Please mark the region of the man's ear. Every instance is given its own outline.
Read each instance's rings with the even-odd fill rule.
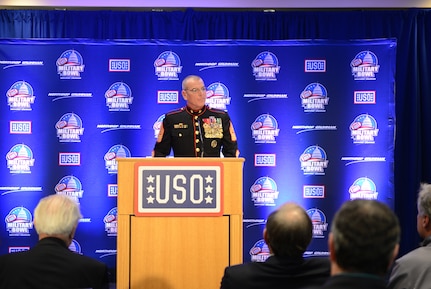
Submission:
[[[269,250],[271,254],[273,254],[273,250],[270,243],[270,238],[266,229],[266,227],[263,232],[263,237],[265,242],[268,247]]]
[[[422,219],[422,222],[423,228],[430,229],[431,225],[430,221],[430,217],[428,215],[424,215]]]
[[[394,261],[398,255],[399,251],[399,244],[396,244],[395,248],[394,246],[393,256]]]
[[[396,244],[394,248],[392,256],[388,265],[388,271],[392,266],[392,265],[397,257],[399,252],[399,244]]]
[[[187,95],[185,90],[182,90],[182,93],[183,99],[187,101]]]
[[[268,229],[264,228],[263,233],[263,238],[266,244],[269,245],[269,241],[268,237],[267,230]]]
[[[336,258],[335,249],[334,247],[333,236],[332,232],[329,233],[328,242],[329,256],[331,261],[335,262]]]

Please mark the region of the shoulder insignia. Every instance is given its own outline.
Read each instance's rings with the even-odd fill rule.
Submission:
[[[166,117],[168,115],[172,115],[180,113],[184,111],[184,110],[183,106],[182,108],[180,108],[170,111],[166,113]]]
[[[208,108],[208,112],[209,111],[220,114],[226,114],[228,113],[224,110],[217,109],[208,107],[207,110]]]

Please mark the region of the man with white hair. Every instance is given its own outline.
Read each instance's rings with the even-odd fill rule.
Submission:
[[[419,235],[423,240],[420,247],[412,251],[396,260],[390,276],[389,284],[388,288],[393,289],[409,288],[422,289],[429,289],[431,286],[431,208],[431,184],[426,183],[422,183],[419,192],[417,200],[417,208],[418,212],[417,217],[417,231]]]
[[[83,288],[102,289],[109,288],[108,271],[107,266],[103,263],[86,256],[70,251],[69,247],[72,241],[79,221],[82,217],[78,204],[72,199],[64,195],[53,194],[40,200],[34,211],[34,226],[39,237],[38,243],[29,250],[0,256],[0,288],[60,289],[65,288]]]

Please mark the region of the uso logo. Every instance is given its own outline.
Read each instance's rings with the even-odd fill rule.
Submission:
[[[354,104],[375,104],[376,102],[376,91],[354,91]]]
[[[303,198],[325,198],[325,186],[323,185],[304,185],[303,188]]]
[[[62,166],[78,166],[81,164],[80,153],[59,153],[59,165]]]
[[[129,72],[130,70],[130,59],[109,59],[109,72]]]
[[[9,133],[12,134],[32,134],[32,122],[30,121],[10,121],[10,128]]]
[[[135,215],[222,215],[222,211],[221,204],[222,190],[221,186],[222,182],[221,177],[222,175],[223,163],[206,163],[189,165],[185,163],[181,163],[181,165],[172,164],[172,166],[160,165],[147,165],[137,166],[135,173],[138,181],[135,193],[137,203],[135,210]]]
[[[326,72],[326,60],[305,60],[305,72]]]

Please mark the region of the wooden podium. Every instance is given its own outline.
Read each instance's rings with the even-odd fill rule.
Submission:
[[[117,289],[218,289],[226,266],[242,263],[242,213],[242,182],[244,158],[118,158],[118,206],[117,223],[118,227],[117,240]],[[178,168],[179,175],[184,165],[198,170],[208,164],[215,164],[221,166],[221,180],[220,191],[221,213],[187,213],[188,209],[175,213],[168,213],[170,209],[146,213],[136,213],[143,200],[138,198],[138,187],[145,187],[137,179],[144,175],[146,168]]]

